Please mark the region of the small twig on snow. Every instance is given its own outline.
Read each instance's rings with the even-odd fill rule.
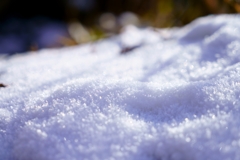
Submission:
[[[8,86],[2,83],[0,83],[0,88],[3,88]]]

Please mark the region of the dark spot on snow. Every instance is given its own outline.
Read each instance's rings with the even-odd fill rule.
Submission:
[[[4,88],[8,86],[2,83],[0,83],[0,88]]]
[[[128,47],[121,48],[123,49],[121,51],[120,54],[125,54],[141,46],[139,44],[138,46]]]

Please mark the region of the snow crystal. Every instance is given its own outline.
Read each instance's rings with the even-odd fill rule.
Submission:
[[[18,55],[0,59],[0,82],[6,84],[6,88],[0,88],[0,159],[23,160],[29,159],[44,160],[110,159],[136,159],[140,160],[151,159],[174,160],[230,159],[234,160],[240,159],[240,109],[240,15],[225,15],[211,16],[198,19],[183,28],[159,30],[149,28],[141,29],[131,26],[127,27],[123,33],[115,37],[94,43],[63,49],[48,49],[37,52]],[[133,48],[126,54],[120,54],[124,47]]]

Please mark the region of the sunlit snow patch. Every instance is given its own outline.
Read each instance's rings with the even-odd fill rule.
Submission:
[[[196,160],[209,159],[213,160],[226,159],[240,159],[240,108],[240,15],[223,15],[201,18],[182,28],[165,30],[147,29],[139,29],[130,25],[120,36],[98,42],[70,48],[45,50],[41,50],[35,54],[16,55],[9,58],[0,60],[0,82],[8,86],[0,89],[0,159],[13,160],[43,160],[114,159],[126,159],[143,160],[147,159],[176,160]],[[124,46],[129,48],[137,46],[124,55],[120,54]]]

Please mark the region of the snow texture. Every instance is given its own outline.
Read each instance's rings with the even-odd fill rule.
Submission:
[[[9,160],[118,160],[126,159],[137,160],[240,160],[240,37],[240,15],[224,15],[216,16],[212,15],[207,17],[201,18],[182,28],[168,29],[154,29],[150,28],[140,29],[130,25],[119,36],[93,43],[69,48],[57,49],[48,49],[37,52],[17,55],[0,59],[0,82],[9,86],[0,88],[0,159]]]

